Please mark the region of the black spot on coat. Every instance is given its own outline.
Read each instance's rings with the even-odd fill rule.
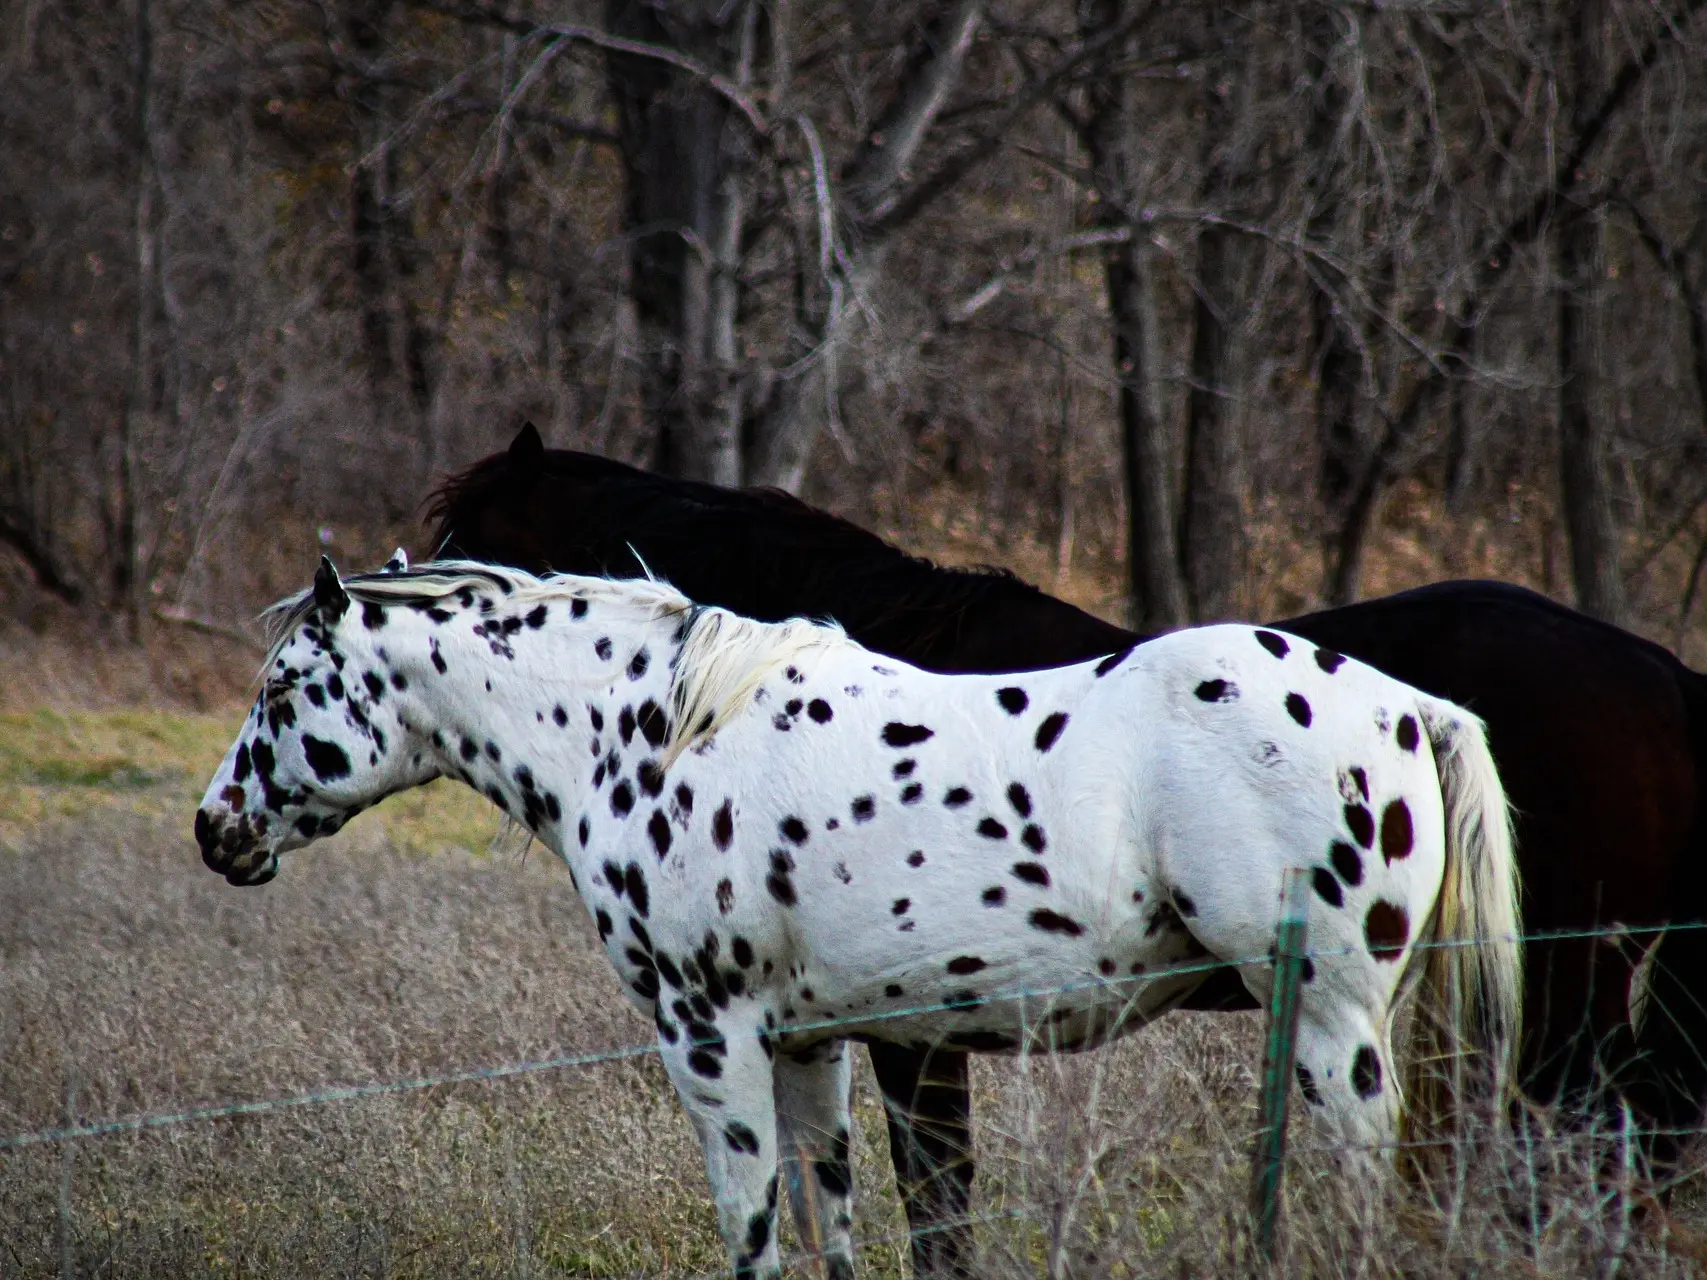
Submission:
[[[886,724],[882,732],[882,739],[887,746],[898,748],[912,746],[927,740],[934,736],[934,730],[921,725],[911,725],[899,722],[891,722]]]
[[[649,890],[643,873],[637,864],[630,862],[623,875],[623,886],[638,915],[644,918],[649,915]]]
[[[1295,1063],[1295,1073],[1302,1093],[1307,1104],[1314,1106],[1320,1106],[1323,1101],[1312,1072],[1302,1063]]]
[[[666,715],[653,699],[649,698],[642,702],[637,712],[636,718],[640,731],[649,745],[655,748],[662,745],[668,733],[668,721]]]
[[[1303,727],[1309,727],[1312,721],[1312,710],[1306,698],[1297,692],[1289,692],[1285,701],[1286,709],[1293,719]]]
[[[1278,659],[1285,657],[1289,651],[1289,646],[1285,638],[1274,632],[1267,630],[1260,629],[1255,632],[1255,636],[1259,643],[1273,656]]]
[[[778,849],[771,851],[771,869],[766,879],[767,889],[778,902],[785,906],[792,907],[797,901],[790,874],[794,867],[793,859],[783,850]]]
[[[1356,1050],[1351,1067],[1351,1079],[1354,1090],[1360,1098],[1369,1099],[1380,1093],[1382,1086],[1382,1069],[1378,1055],[1371,1045],[1363,1044]]]
[[[1368,808],[1360,804],[1348,804],[1343,811],[1347,827],[1357,844],[1367,849],[1373,845],[1375,830],[1374,817]]]
[[[730,1121],[725,1128],[726,1141],[731,1150],[741,1154],[756,1155],[759,1150],[759,1141],[755,1133],[746,1125],[738,1121]]]
[[[1339,882],[1327,868],[1318,867],[1313,870],[1312,877],[1313,887],[1318,896],[1331,907],[1338,908],[1343,905],[1343,893]]]
[[[1069,719],[1066,713],[1057,711],[1047,716],[1038,729],[1034,739],[1036,748],[1040,752],[1048,752],[1058,739]]]
[[[1101,660],[1096,667],[1094,673],[1097,678],[1104,677],[1122,663],[1133,651],[1136,646],[1135,644],[1115,653],[1109,655]]]
[[[1083,926],[1070,917],[1046,908],[1040,908],[1032,911],[1027,919],[1031,926],[1044,932],[1059,933],[1068,936],[1078,936],[1083,933]]]
[[[1378,961],[1393,962],[1399,959],[1409,938],[1409,924],[1408,915],[1404,908],[1384,900],[1379,900],[1371,906],[1365,921],[1365,936],[1372,957]]]
[[[1336,841],[1331,846],[1330,857],[1334,870],[1347,885],[1355,887],[1361,883],[1363,876],[1363,868],[1361,858],[1357,850],[1347,842]]]
[[[1027,790],[1022,784],[1016,782],[1009,785],[1007,794],[1010,804],[1022,819],[1030,817],[1032,809],[1031,799]]]
[[[1029,704],[1029,697],[1023,689],[1013,686],[1008,686],[998,690],[996,696],[999,704],[1008,714],[1016,716],[1024,712]]]
[[[1412,818],[1406,801],[1401,798],[1390,802],[1384,809],[1381,822],[1381,846],[1384,859],[1387,863],[1408,857],[1412,851],[1414,843],[1414,834]]]
[[[634,803],[634,795],[632,787],[627,781],[623,780],[618,782],[612,791],[610,799],[611,808],[614,816],[624,817],[632,810]]]
[[[330,781],[347,776],[351,770],[350,760],[343,748],[332,742],[305,733],[303,737],[304,752],[308,763],[318,779],[323,782]]]

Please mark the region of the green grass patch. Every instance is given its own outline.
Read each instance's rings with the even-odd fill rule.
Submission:
[[[0,715],[0,839],[14,837],[47,821],[87,818],[92,811],[125,812],[155,818],[182,817],[186,835],[195,806],[243,720],[246,706],[208,714],[130,708],[117,710],[62,710],[47,706]],[[363,839],[381,833],[395,846],[417,853],[452,847],[484,853],[498,832],[500,816],[487,800],[456,784],[440,781],[393,798],[351,825],[352,839]]]

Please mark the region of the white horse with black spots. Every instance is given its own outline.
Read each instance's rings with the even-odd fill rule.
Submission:
[[[257,702],[204,797],[195,828],[206,864],[238,885],[270,880],[281,855],[333,830],[385,796],[448,775],[481,791],[563,857],[629,997],[655,1021],[662,1059],[700,1136],[723,1235],[738,1275],[776,1275],[779,1159],[786,1167],[799,1229],[835,1275],[851,1275],[848,1038],[882,1038],[992,1050],[1093,1045],[1169,1010],[1202,979],[1207,958],[1235,965],[1254,996],[1267,1000],[1280,886],[1289,867],[1309,868],[1315,892],[1296,1072],[1310,1115],[1338,1142],[1389,1144],[1401,1109],[1388,1026],[1411,960],[1437,1015],[1503,1065],[1514,1049],[1520,992],[1514,948],[1516,887],[1504,796],[1476,718],[1355,662],[1270,630],[1228,625],[1178,632],[1099,662],[1001,677],[930,674],[864,650],[831,625],[759,623],[693,603],[661,583],[552,577],[453,561],[341,580],[324,561],[310,591],[275,606],[276,635]],[[1488,945],[1423,947],[1475,937]]]

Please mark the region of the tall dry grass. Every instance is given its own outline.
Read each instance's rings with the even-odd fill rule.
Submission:
[[[372,818],[317,850],[293,856],[277,883],[238,891],[201,869],[182,822],[94,807],[81,822],[57,818],[0,846],[0,1130],[9,1133],[216,1102],[249,1100],[649,1042],[649,1027],[623,1001],[565,874],[540,850],[403,852]],[[655,1059],[644,1059],[179,1125],[0,1154],[0,1275],[108,1275],[687,1276],[716,1271],[722,1261],[696,1146]],[[1105,1052],[977,1063],[980,1176],[974,1206],[984,1276],[1247,1275],[1255,1268],[1242,1220],[1261,1022],[1255,1015],[1174,1016]],[[1281,1275],[1699,1275],[1693,1240],[1637,1214],[1640,1189],[1616,1133],[1552,1133],[1539,1129],[1465,1163],[1439,1197],[1345,1171],[1295,1130]],[[873,1087],[860,1077],[855,1152],[863,1275],[904,1275],[905,1241]],[[1693,1183],[1681,1189],[1671,1216],[1683,1231],[1707,1229],[1707,1214]]]

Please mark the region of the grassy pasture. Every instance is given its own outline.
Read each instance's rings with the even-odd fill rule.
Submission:
[[[496,837],[498,815],[480,799],[443,783],[390,801],[315,849],[292,856],[274,885],[237,891],[202,869],[187,828],[195,801],[242,714],[19,710],[0,715],[0,1133],[244,1101],[648,1043],[651,1028],[622,1000],[567,876],[548,853]],[[173,1126],[0,1154],[0,1275],[101,1275],[692,1276],[716,1271],[722,1261],[696,1144],[654,1059],[645,1058]],[[1241,1232],[1260,1028],[1256,1016],[1175,1016],[1100,1054],[978,1062],[980,1274],[1098,1277],[1250,1274]],[[1694,1182],[1681,1188],[1669,1221],[1631,1219],[1616,1135],[1541,1137],[1467,1162],[1455,1193],[1437,1200],[1366,1177],[1346,1178],[1301,1129],[1289,1178],[1284,1275],[1701,1275],[1707,1215]],[[863,1276],[904,1276],[905,1240],[876,1093],[863,1067],[857,1083],[855,1154]]]

